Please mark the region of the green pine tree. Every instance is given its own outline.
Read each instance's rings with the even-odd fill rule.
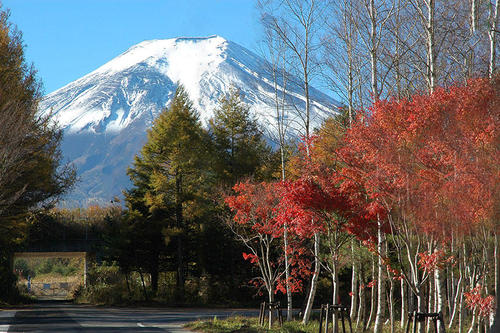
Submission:
[[[231,186],[246,177],[254,176],[257,178],[266,178],[267,170],[266,168],[272,152],[264,140],[261,132],[255,119],[251,116],[249,108],[243,101],[240,93],[237,89],[232,88],[227,96],[223,96],[219,102],[219,107],[214,111],[214,116],[210,121],[210,129],[215,144],[216,154],[215,168],[217,173],[218,180],[224,184]]]
[[[134,166],[127,171],[135,187],[126,194],[126,200],[130,209],[139,211],[143,216],[147,216],[152,220],[163,221],[163,236],[168,246],[175,247],[173,255],[176,259],[177,269],[177,284],[179,296],[183,298],[186,261],[186,243],[191,224],[204,214],[205,201],[207,190],[211,181],[210,162],[210,139],[207,133],[200,124],[197,112],[193,109],[192,104],[184,88],[179,86],[169,107],[155,121],[152,128],[148,133],[148,140],[135,160]]]

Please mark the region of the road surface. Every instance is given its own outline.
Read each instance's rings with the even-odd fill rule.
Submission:
[[[156,308],[130,308],[108,307],[97,307],[86,305],[75,305],[68,302],[42,302],[29,307],[15,310],[10,309],[0,310],[0,332],[96,332],[100,333],[109,332],[156,332],[189,333],[181,327],[186,322],[212,317],[222,318],[232,315],[258,315],[257,310],[246,310],[224,309],[217,310],[203,309]]]

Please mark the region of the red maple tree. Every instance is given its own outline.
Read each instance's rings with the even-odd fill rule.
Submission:
[[[260,275],[252,280],[252,284],[259,288],[263,287],[267,290],[269,303],[274,301],[274,295],[279,291],[286,293],[284,271],[284,254],[281,239],[283,232],[283,225],[277,218],[281,209],[281,201],[284,190],[284,184],[280,182],[263,183],[254,183],[247,181],[235,185],[233,189],[236,194],[225,197],[225,202],[234,214],[227,222],[239,240],[247,247],[248,251],[243,253],[243,258],[258,267]],[[300,240],[292,236],[289,241],[288,252],[291,271],[289,282],[292,292],[299,292],[302,287],[302,278],[309,273],[307,267],[308,258],[301,246]]]
[[[498,194],[500,155],[498,151],[498,131],[500,120],[498,86],[485,79],[474,79],[465,85],[437,89],[431,94],[417,94],[407,99],[378,100],[366,113],[360,113],[360,118],[346,134],[344,145],[336,151],[345,164],[341,171],[344,178],[343,186],[354,188],[368,199],[367,204],[381,204],[387,213],[387,220],[395,239],[395,243],[399,250],[399,258],[414,258],[409,264],[409,271],[402,273],[422,305],[421,286],[430,275],[427,269],[424,274],[419,274],[418,249],[414,244],[428,244],[428,253],[432,253],[457,230],[465,235],[479,225],[493,220],[495,200]]]

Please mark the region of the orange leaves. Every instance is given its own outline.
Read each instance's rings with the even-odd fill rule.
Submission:
[[[447,256],[443,250],[436,250],[432,253],[425,253],[427,252],[418,253],[419,258],[418,265],[422,271],[433,272],[434,270],[443,268],[446,264],[450,264],[455,267],[456,261],[454,256]]]
[[[336,225],[338,230],[345,231],[354,235],[361,239],[367,239],[374,235],[374,222],[378,218],[384,218],[386,214],[385,208],[379,202],[371,202],[367,204],[366,198],[361,191],[360,184],[355,180],[358,174],[357,170],[349,170],[351,174],[341,175],[338,170],[344,165],[337,157],[337,152],[329,151],[325,145],[335,143],[335,150],[341,150],[341,141],[337,132],[334,138],[313,137],[305,141],[300,150],[301,154],[296,158],[294,165],[301,165],[301,173],[295,181],[284,183],[280,212],[277,218],[283,223],[287,223],[293,232],[302,237],[310,237],[316,232],[324,232],[328,226]],[[325,131],[334,125],[324,128],[320,134],[326,135]]]
[[[430,254],[424,252],[422,253],[418,253],[419,259],[418,264],[421,269],[428,272],[432,272],[437,268],[439,268],[443,260],[442,258],[444,254],[445,253],[441,250],[442,251],[436,251]]]
[[[465,299],[467,306],[473,311],[477,311],[478,315],[482,317],[488,317],[494,310],[494,297],[490,295],[484,297],[481,295],[481,291],[482,287],[479,285],[468,292],[464,292]]]
[[[225,197],[225,202],[235,215],[232,220],[235,224],[233,230],[251,251],[253,253],[241,253],[244,259],[259,267],[262,276],[252,281],[265,281],[266,288],[271,288],[270,292],[285,291],[285,282],[282,276],[282,270],[284,266],[284,258],[280,243],[274,240],[282,237],[285,223],[289,222],[292,216],[296,217],[300,209],[284,198],[289,184],[280,182],[268,183],[260,183],[242,182],[233,187],[235,195]],[[309,274],[309,267],[310,263],[304,249],[291,231],[288,236],[288,245],[287,250],[290,273],[289,282],[292,292],[300,291],[302,287],[301,278]]]
[[[389,209],[398,211],[407,218],[411,216],[413,225],[419,230],[441,237],[454,229],[465,233],[493,215],[494,184],[499,182],[500,154],[498,150],[498,131],[500,127],[499,92],[488,80],[476,79],[468,82],[466,86],[457,86],[446,89],[440,88],[430,95],[414,95],[411,99],[382,101],[377,102],[365,117],[366,121],[356,123],[346,134],[345,145],[337,151],[347,165],[340,172],[351,183],[357,183],[369,199],[384,203]]]
[[[257,183],[243,182],[235,185],[233,188],[237,195],[225,197],[225,202],[234,213],[234,221],[240,224],[248,224],[252,229],[258,233],[273,235],[278,237],[282,229],[277,228],[275,219],[277,206],[279,204],[281,189],[281,183]]]

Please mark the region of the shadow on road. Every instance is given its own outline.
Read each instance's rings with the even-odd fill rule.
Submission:
[[[0,327],[6,327],[10,325],[8,332],[161,332],[182,333],[188,332],[181,327],[183,323],[201,319],[211,318],[215,316],[222,318],[233,315],[257,315],[256,310],[206,309],[151,308],[98,307],[87,305],[77,305],[67,301],[47,300],[41,300],[36,303],[25,308],[17,309],[13,318],[0,318]]]

